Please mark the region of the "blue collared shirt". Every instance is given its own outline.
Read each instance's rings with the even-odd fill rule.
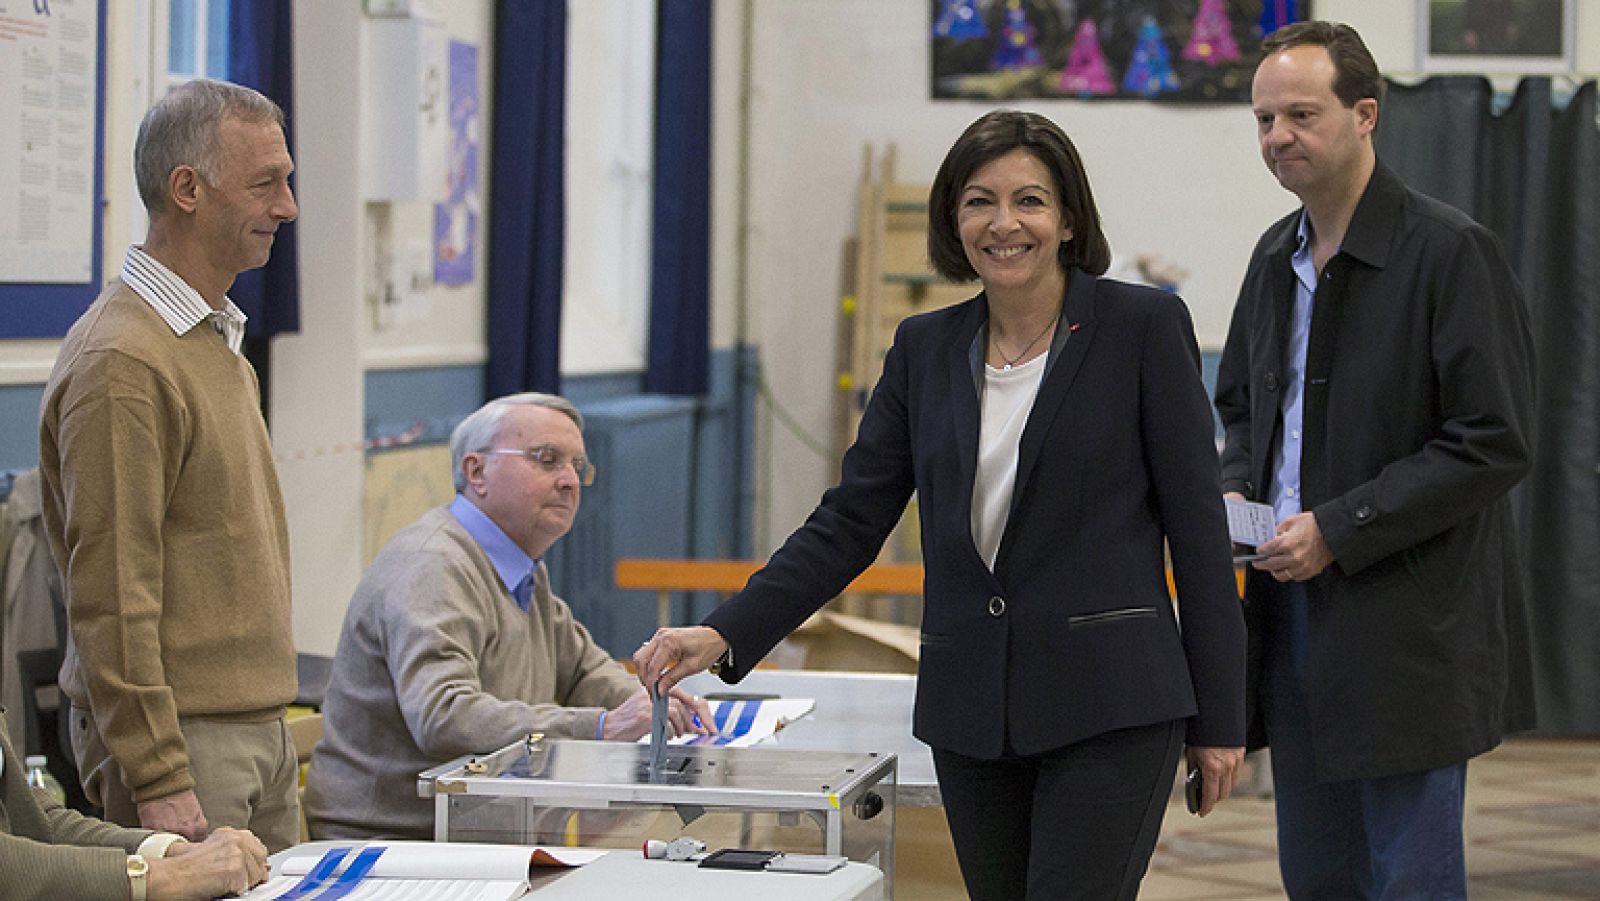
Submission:
[[[1302,210],[1295,251],[1290,261],[1296,277],[1294,305],[1290,327],[1287,368],[1282,396],[1282,432],[1278,455],[1274,465],[1270,496],[1275,518],[1279,522],[1302,511],[1300,476],[1301,466],[1306,358],[1317,277],[1309,240],[1309,220]]]
[[[449,508],[450,512],[486,553],[509,594],[520,609],[527,613],[530,606],[533,580],[538,560],[530,557],[519,547],[483,512],[464,497],[457,493]]]

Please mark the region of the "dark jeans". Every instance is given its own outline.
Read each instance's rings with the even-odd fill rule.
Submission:
[[[1316,782],[1313,770],[1314,751],[1305,694],[1306,593],[1302,585],[1290,585],[1273,594],[1275,609],[1266,657],[1268,683],[1263,697],[1273,773],[1281,876],[1289,896],[1298,901],[1344,901],[1404,899],[1466,899],[1466,882],[1462,833],[1466,762],[1428,771],[1369,779]]]
[[[932,750],[946,813],[966,888],[975,901],[1042,901],[1046,899],[1134,899],[1154,848],[1182,749],[1182,720],[1109,732],[1044,754],[980,760],[937,749]]]

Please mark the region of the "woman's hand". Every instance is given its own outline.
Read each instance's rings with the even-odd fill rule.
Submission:
[[[1202,783],[1202,796],[1197,815],[1203,817],[1210,813],[1219,802],[1231,795],[1239,780],[1239,769],[1244,757],[1245,749],[1241,747],[1215,747],[1189,746],[1184,751],[1190,766],[1200,771]]]
[[[728,649],[727,643],[716,630],[706,626],[660,629],[634,653],[633,658],[641,684],[652,697],[657,693],[667,691],[683,679],[708,667],[719,659]]]

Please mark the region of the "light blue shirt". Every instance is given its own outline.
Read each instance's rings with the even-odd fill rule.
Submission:
[[[1301,482],[1301,466],[1306,358],[1317,276],[1309,242],[1309,221],[1303,210],[1297,235],[1297,245],[1291,261],[1296,278],[1295,296],[1290,326],[1287,365],[1281,398],[1282,430],[1278,455],[1274,465],[1270,496],[1276,521],[1280,522],[1302,511]]]
[[[485,552],[514,602],[525,612],[529,610],[534,574],[539,560],[530,557],[518,546],[482,511],[458,493],[449,507],[450,512]]]

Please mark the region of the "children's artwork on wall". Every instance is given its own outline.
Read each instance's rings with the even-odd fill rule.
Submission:
[[[1248,102],[1251,81],[1262,38],[1283,25],[1311,18],[1311,0],[931,0],[931,96],[935,99],[1013,100],[1046,98],[1147,100],[1196,103]]]
[[[435,205],[434,228],[434,281],[439,284],[462,285],[471,282],[482,205],[478,171],[482,132],[478,85],[478,48],[474,44],[452,41],[449,48],[449,110],[450,140],[444,200]]]

